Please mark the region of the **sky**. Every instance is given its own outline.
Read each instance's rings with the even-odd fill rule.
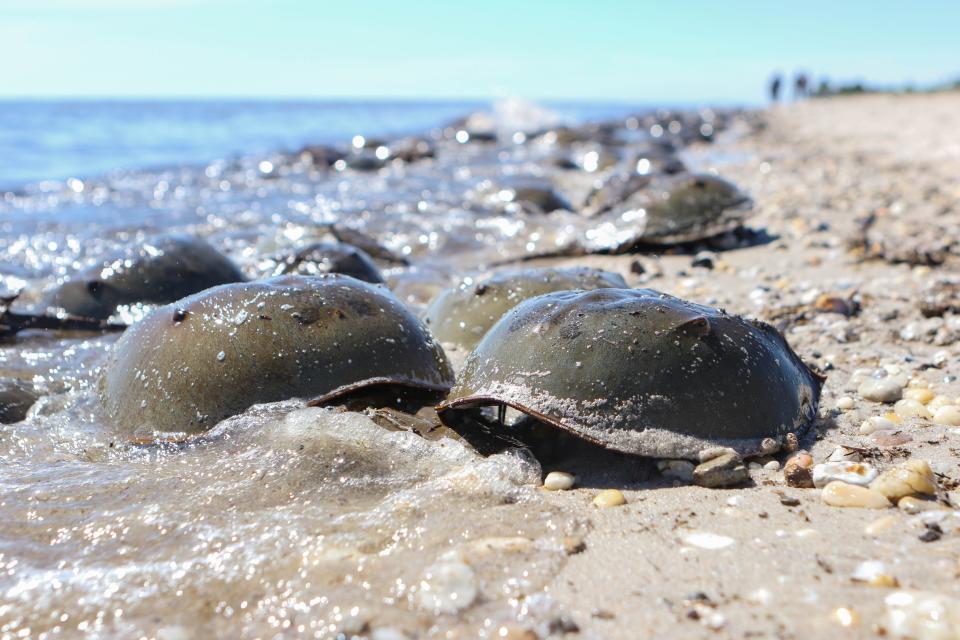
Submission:
[[[767,80],[775,70],[791,76],[799,70],[835,80],[864,79],[878,84],[933,83],[960,77],[959,1],[811,0],[800,2],[752,2],[687,0],[683,2],[486,0],[482,2],[391,0],[0,0],[0,60],[4,60],[0,97],[192,97],[482,99],[509,96],[536,99],[676,103],[755,103],[763,100]]]

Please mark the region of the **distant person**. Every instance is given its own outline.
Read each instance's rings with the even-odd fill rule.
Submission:
[[[772,78],[769,85],[770,98],[772,102],[776,102],[779,100],[779,96],[782,84],[782,79],[779,74],[775,74]]]
[[[794,97],[798,100],[807,97],[808,87],[808,76],[802,72],[796,75]]]

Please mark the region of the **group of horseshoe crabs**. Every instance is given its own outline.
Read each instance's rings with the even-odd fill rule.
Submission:
[[[631,289],[619,274],[587,268],[503,270],[484,279],[467,278],[437,295],[420,319],[386,287],[376,263],[409,264],[360,234],[330,226],[327,238],[270,259],[265,280],[249,281],[231,261],[202,241],[176,236],[158,238],[72,277],[51,295],[49,305],[86,318],[106,318],[121,304],[144,302],[161,305],[130,327],[114,346],[100,378],[98,395],[107,418],[137,441],[194,437],[255,404],[298,398],[310,403],[390,412],[390,423],[425,409],[430,419],[471,441],[478,431],[496,442],[532,446],[531,439],[589,443],[631,457],[697,459],[703,450],[723,446],[745,456],[765,451],[804,429],[816,416],[822,379],[804,364],[774,327],[647,289]],[[519,177],[498,186],[497,198],[547,217],[572,208],[583,223],[579,238],[556,254],[622,253],[640,248],[658,248],[704,241],[742,226],[752,201],[733,184],[714,175],[690,173],[666,145],[624,161],[615,134],[596,151],[590,146],[583,161],[563,165],[588,172],[603,168],[583,200],[575,206],[545,180]]]
[[[268,280],[219,285],[156,309],[129,329],[115,345],[98,386],[106,416],[138,441],[203,434],[219,421],[258,403],[301,398],[313,405],[339,404],[413,412],[434,405],[439,423],[465,435],[479,424],[490,438],[524,445],[524,430],[502,419],[507,406],[560,440],[570,437],[633,456],[695,459],[703,449],[722,445],[748,455],[803,429],[815,417],[822,380],[803,363],[775,328],[647,289],[630,289],[616,273],[582,269],[533,269],[504,273],[442,293],[420,321],[385,287],[340,274],[278,276]],[[429,328],[471,351],[457,377],[445,352]],[[490,420],[483,407],[500,407],[498,420]]]

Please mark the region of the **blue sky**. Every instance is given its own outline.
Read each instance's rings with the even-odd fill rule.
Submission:
[[[481,2],[393,0],[0,0],[0,55],[5,62],[0,96],[163,96],[483,98],[511,95],[534,99],[615,100],[629,102],[756,102],[763,98],[764,83],[771,72],[802,69],[837,80],[863,78],[879,83],[936,82],[960,76],[960,2],[815,1],[793,2],[617,2],[604,0],[535,2],[488,0]]]

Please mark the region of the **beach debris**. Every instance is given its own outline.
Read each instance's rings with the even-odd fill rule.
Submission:
[[[858,229],[848,238],[847,247],[853,256],[862,261],[873,260],[880,260],[893,264],[907,264],[913,266],[936,266],[944,263],[952,253],[953,241],[949,232],[941,227],[933,225],[919,229],[903,220],[899,220],[889,215],[889,211],[876,211],[858,220]]]
[[[897,428],[897,423],[887,418],[880,416],[873,416],[864,421],[859,428],[859,433],[862,435],[870,435],[878,431],[889,430],[893,430]]]
[[[948,313],[960,314],[960,282],[954,281],[937,281],[928,286],[925,290],[921,299],[919,307],[921,314],[926,317],[941,317]]]
[[[100,397],[108,418],[136,436],[152,437],[152,433],[204,432],[221,420],[256,404],[297,397],[313,399],[310,404],[323,404],[347,397],[376,393],[388,407],[403,399],[423,405],[445,394],[454,377],[443,351],[426,329],[387,289],[335,273],[316,277],[282,276],[262,281],[216,287],[157,309],[131,327],[114,346],[100,381]]]
[[[814,465],[812,472],[812,480],[816,488],[822,488],[831,482],[837,481],[860,486],[868,486],[873,479],[877,477],[878,471],[869,464],[861,462],[828,462]]]
[[[12,424],[24,420],[30,408],[38,399],[39,395],[32,385],[17,379],[0,379],[0,424]]]
[[[525,301],[504,315],[467,359],[456,386],[438,408],[440,419],[454,429],[457,415],[485,406],[510,406],[538,421],[620,452],[660,458],[697,460],[701,450],[727,445],[743,456],[762,451],[764,440],[782,441],[789,433],[802,432],[816,414],[822,380],[802,362],[775,328],[647,289],[600,289],[593,291],[551,293]],[[510,438],[510,425],[500,424],[499,432]]]
[[[740,455],[734,449],[728,449],[703,461],[693,469],[692,476],[693,481],[696,485],[709,488],[717,488],[737,485],[749,481],[749,474]]]
[[[438,340],[445,344],[454,344],[467,350],[474,348],[489,330],[505,313],[524,300],[551,292],[569,290],[590,290],[604,288],[628,288],[621,275],[611,272],[582,267],[569,268],[539,268],[501,271],[485,279],[464,278],[459,284],[442,292],[436,296],[424,314],[424,321]]]
[[[883,472],[869,484],[871,489],[881,494],[890,500],[895,501],[905,496],[921,494],[926,495],[936,495],[936,479],[927,461],[916,459],[911,459]]]
[[[848,507],[877,509],[890,507],[892,503],[881,493],[866,487],[835,481],[826,485],[823,489],[821,496],[824,503],[837,507]]]
[[[960,600],[943,593],[914,590],[901,590],[888,595],[884,601],[886,609],[883,621],[883,628],[887,635],[896,638],[909,638],[915,640],[948,640],[960,637]]]
[[[812,471],[814,464],[814,459],[808,452],[800,452],[789,458],[784,465],[784,478],[788,486],[800,488],[813,488],[814,486],[812,475]]]
[[[903,431],[890,429],[878,430],[870,434],[870,440],[879,446],[884,447],[899,447],[912,441],[914,439],[909,434]]]
[[[883,562],[872,560],[862,562],[856,567],[851,575],[852,581],[866,584],[872,586],[886,588],[895,588],[899,586],[899,582],[896,577],[890,574]]]
[[[302,275],[320,275],[328,273],[337,273],[350,276],[369,283],[383,283],[383,278],[372,258],[363,250],[345,243],[318,242],[299,249],[292,255],[278,260],[273,275],[297,274]]]
[[[681,540],[684,544],[702,549],[715,550],[726,548],[735,544],[736,540],[730,537],[704,531],[689,531],[681,536]]]
[[[622,491],[615,489],[608,489],[600,492],[595,496],[592,502],[596,506],[600,508],[606,508],[620,506],[626,504],[626,499]]]
[[[564,491],[573,488],[575,481],[575,476],[569,473],[560,471],[552,471],[547,474],[543,483],[543,488],[552,491]]]
[[[83,318],[102,320],[112,315],[120,305],[140,303],[166,304],[217,285],[241,282],[246,279],[235,264],[205,241],[188,235],[172,234],[155,237],[127,246],[120,252],[71,277],[51,293],[47,300],[48,307],[63,309],[68,314]]]
[[[925,522],[924,525],[925,529],[918,537],[919,540],[926,543],[938,541],[942,538],[944,532],[941,526],[935,522]]]

